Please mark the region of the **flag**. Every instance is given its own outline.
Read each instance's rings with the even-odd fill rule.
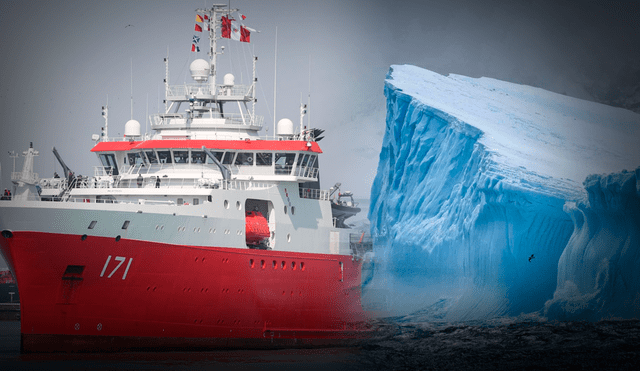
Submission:
[[[193,38],[192,42],[195,44],[198,44],[200,40],[200,37],[198,37],[194,35]]]
[[[204,14],[204,18],[207,22],[209,19],[209,18],[207,14]]]
[[[198,14],[196,14],[196,22],[204,22],[204,21],[202,16]]]
[[[238,13],[239,17],[243,20],[245,20],[247,17],[245,15]]]
[[[230,38],[231,26],[231,19],[228,18],[224,16],[222,16],[221,21],[222,21],[221,32],[221,37],[226,38]]]
[[[199,46],[195,45],[197,44],[192,44],[192,45],[191,51],[194,52],[198,52],[200,51]]]
[[[200,32],[202,32],[202,27],[198,24],[196,22],[195,27],[195,31]]]
[[[250,34],[253,29],[246,27],[238,22],[234,19],[223,16],[222,19],[221,37],[225,38],[229,38],[237,41],[246,42],[250,42]]]

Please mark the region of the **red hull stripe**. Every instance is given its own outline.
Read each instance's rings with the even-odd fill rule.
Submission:
[[[186,344],[207,348],[245,347],[262,348],[340,344],[345,340],[363,338],[369,333],[367,319],[360,302],[360,262],[351,260],[351,256],[271,251],[240,248],[224,248],[174,245],[144,241],[93,236],[84,239],[77,235],[15,231],[10,238],[0,237],[1,251],[14,270],[21,297],[21,328],[24,351],[46,351],[47,346],[59,347],[52,343],[68,344],[70,348],[60,345],[59,350],[99,350],[104,344],[119,344],[115,349],[158,347],[178,348]]]
[[[307,141],[285,141],[263,140],[150,140],[148,141],[142,141],[100,142],[90,151],[95,152],[102,152],[125,151],[145,149],[165,149],[169,148],[184,149],[188,148],[199,149],[203,146],[209,149],[232,150],[263,151],[308,151],[318,153],[322,152],[317,142],[310,142],[312,147],[307,147]]]

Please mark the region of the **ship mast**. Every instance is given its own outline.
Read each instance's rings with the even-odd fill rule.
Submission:
[[[218,38],[217,33],[217,29],[221,23],[221,15],[226,13],[228,17],[230,13],[239,12],[239,9],[229,9],[228,5],[224,4],[215,4],[209,9],[196,9],[196,12],[208,16],[207,24],[209,33],[209,46],[210,48],[208,54],[210,58],[210,70],[209,74],[211,77],[209,81],[211,87],[211,91],[215,92],[216,87],[217,67],[217,54],[223,54],[217,52],[217,42]]]

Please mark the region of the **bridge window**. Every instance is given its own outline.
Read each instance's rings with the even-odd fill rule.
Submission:
[[[228,165],[233,164],[233,160],[235,156],[236,153],[234,152],[226,152],[223,158],[222,164]]]
[[[237,154],[236,159],[234,163],[236,165],[242,165],[249,166],[253,165],[253,153],[248,153],[242,152]]]
[[[128,164],[131,166],[139,165],[143,163],[143,160],[141,156],[141,153],[137,152],[131,152],[127,154],[128,160]]]
[[[206,159],[204,158],[206,157],[204,152],[202,151],[193,151],[192,149],[191,154],[191,163],[196,164],[201,164],[205,163]]]
[[[218,152],[211,151],[214,156],[218,161],[222,162],[222,160],[224,153],[223,151],[216,151]],[[213,164],[213,160],[207,156],[206,159],[206,163],[209,164]]]
[[[294,163],[296,154],[294,153],[276,153],[275,156],[276,174],[290,174],[292,167]]]
[[[158,156],[159,162],[163,164],[166,163],[172,163],[172,160],[171,153],[169,150],[166,150],[162,151],[158,151]]]
[[[179,163],[188,163],[189,157],[189,151],[187,150],[174,150],[173,152],[174,162],[178,164]]]
[[[158,163],[158,160],[156,155],[154,151],[152,149],[151,151],[147,151],[145,152],[148,160],[150,164],[154,164]]]
[[[100,159],[105,169],[106,173],[108,173],[112,172],[112,175],[118,175],[118,168],[117,168],[115,156],[112,154],[100,154]]]
[[[255,158],[256,166],[271,166],[273,157],[272,153],[256,153]]]
[[[309,160],[308,165],[309,167],[316,168],[317,166],[316,162],[317,158],[317,155],[311,155]]]

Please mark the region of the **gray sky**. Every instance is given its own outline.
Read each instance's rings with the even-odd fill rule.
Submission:
[[[264,115],[270,134],[273,129],[273,60],[276,25],[278,36],[278,102],[276,119],[287,117],[298,123],[298,104],[311,90],[310,125],[327,130],[321,144],[321,187],[327,189],[338,181],[360,198],[367,198],[375,174],[385,123],[384,78],[391,64],[411,64],[444,74],[453,73],[476,77],[485,76],[532,86],[591,100],[595,92],[605,92],[640,65],[639,6],[636,2],[622,2],[488,1],[427,1],[411,0],[389,1],[234,1],[230,3],[248,17],[244,24],[262,32],[252,35],[251,45],[230,41],[219,65],[221,73],[234,72],[237,83],[249,81],[250,63],[238,58],[255,52],[258,57],[258,113]],[[54,145],[75,173],[92,175],[98,159],[89,152],[94,143],[89,138],[103,126],[100,107],[110,100],[110,136],[120,136],[130,115],[130,71],[133,64],[134,117],[144,126],[147,102],[150,114],[157,112],[164,75],[164,58],[169,50],[171,84],[190,82],[187,70],[196,53],[189,53],[197,8],[210,5],[212,1],[3,1],[0,10],[0,90],[2,187],[9,187],[12,162],[7,151],[25,151],[31,140],[40,152],[35,168],[42,178],[61,170],[50,150]]]

